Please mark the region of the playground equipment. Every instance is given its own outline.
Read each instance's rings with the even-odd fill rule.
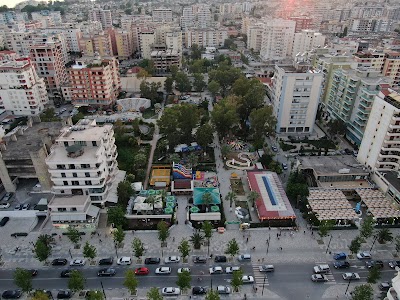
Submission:
[[[187,168],[181,164],[175,163],[173,163],[173,178],[176,179],[192,179],[193,175],[192,172],[192,168]]]
[[[231,168],[242,170],[252,170],[254,169],[254,165],[251,159],[250,158],[252,157],[251,153],[247,152],[243,152],[238,154],[238,157],[241,161],[233,159],[229,160],[226,161],[226,165]]]

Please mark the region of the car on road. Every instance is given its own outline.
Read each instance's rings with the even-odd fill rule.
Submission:
[[[69,299],[73,296],[72,295],[71,291],[67,290],[60,290],[57,295],[57,299]]]
[[[116,274],[116,270],[113,268],[103,268],[105,269],[100,269],[97,274],[97,276],[101,277],[106,276],[115,276]]]
[[[23,203],[22,210],[29,210],[30,206],[30,204],[28,203],[24,204]]]
[[[344,280],[358,280],[360,279],[360,275],[357,273],[353,273],[347,272],[349,273],[343,273],[342,276]]]
[[[99,260],[99,265],[112,265],[113,263],[113,258],[111,257],[107,258],[104,258]]]
[[[160,258],[155,257],[151,257],[149,258],[145,258],[145,264],[159,264],[160,262]]]
[[[21,204],[19,204],[15,206],[14,210],[22,210],[23,205]]]
[[[180,256],[168,256],[170,257],[166,257],[164,261],[166,264],[171,263],[179,263],[180,261]]]
[[[350,263],[347,261],[336,261],[335,263],[334,261],[334,265],[333,263],[335,269],[339,269],[348,268],[350,267]]]
[[[1,203],[0,205],[0,209],[6,209],[10,207],[10,203]]]
[[[70,266],[84,266],[86,263],[87,262],[83,259],[75,259],[70,261]]]
[[[4,202],[10,201],[14,194],[10,192],[7,192],[3,197],[1,200],[2,201],[6,201]]]
[[[275,146],[271,146],[271,148],[273,151],[274,152],[278,152],[278,148]]]
[[[371,255],[368,251],[365,251],[357,253],[357,258],[360,259],[371,259]]]
[[[193,262],[196,263],[207,263],[207,257],[205,256],[196,256],[194,257],[193,258]]]
[[[325,264],[323,265],[318,265],[313,268],[314,272],[314,273],[318,274],[327,273],[331,270],[330,269],[329,265]]]
[[[66,260],[68,259],[61,258],[57,258],[53,260],[52,263],[53,266],[62,266],[66,265],[68,261]]]
[[[169,267],[159,267],[161,268],[157,268],[155,271],[156,274],[162,275],[166,275],[171,273],[171,268]]]
[[[242,254],[238,256],[238,260],[241,261],[250,261],[251,259],[251,255],[249,254]]]
[[[370,261],[366,261],[366,263],[365,263],[367,268],[370,269],[374,267],[379,268],[377,269],[382,269],[384,266],[384,264],[382,260],[372,260]]]
[[[314,282],[324,282],[328,281],[327,277],[325,275],[321,274],[314,274],[312,275],[311,276],[311,280]]]
[[[259,271],[262,272],[273,272],[274,270],[274,266],[272,265],[263,265],[259,267]]]
[[[207,288],[205,287],[196,286],[192,288],[192,294],[195,295],[202,295],[207,293]]]
[[[140,267],[136,269],[135,270],[135,274],[138,275],[148,275],[149,273],[149,269],[145,267]]]
[[[249,275],[244,275],[243,274],[242,279],[243,284],[250,283],[254,283],[254,277]]]
[[[347,257],[346,253],[342,252],[341,253],[337,253],[333,256],[334,260],[345,260]]]
[[[218,294],[230,294],[231,292],[231,288],[229,286],[225,286],[219,285],[218,287],[217,285],[217,290]]]
[[[122,257],[118,259],[117,262],[118,265],[131,265],[131,257]]]
[[[165,287],[163,288],[162,289],[162,295],[168,296],[169,295],[176,295],[176,296],[180,295],[180,290],[179,288],[171,287]]]
[[[282,169],[285,170],[289,169],[288,168],[287,164],[285,163],[280,164],[282,165]]]
[[[394,269],[396,267],[400,267],[400,261],[391,261],[388,263],[389,267]]]
[[[184,268],[178,268],[177,273],[179,274],[185,271],[190,273],[191,271],[191,269],[186,267],[182,267]]]
[[[379,284],[378,287],[381,291],[388,291],[390,289],[391,285],[391,283],[389,282],[383,282]]]
[[[2,299],[17,299],[21,297],[22,295],[22,291],[20,290],[5,290],[2,294]]]
[[[229,266],[231,267],[226,267],[225,271],[227,274],[231,274],[235,271],[240,271],[241,269],[241,267],[239,266]]]
[[[225,262],[227,261],[227,257],[225,256],[217,255],[216,257],[215,255],[214,261],[217,262]]]
[[[60,273],[60,277],[63,278],[69,278],[73,270],[71,269],[66,269],[68,270],[64,270]]]
[[[223,274],[224,272],[222,267],[218,266],[213,266],[215,267],[210,267],[209,269],[209,273],[212,274]]]
[[[5,226],[10,219],[9,217],[3,217],[0,222],[0,227],[1,227]]]

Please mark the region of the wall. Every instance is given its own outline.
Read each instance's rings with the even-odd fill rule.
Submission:
[[[137,79],[135,75],[131,77],[121,77],[121,79],[122,91],[131,92],[140,92],[140,85],[143,80],[141,77],[141,79]],[[162,87],[158,90],[160,91],[164,91],[164,83],[167,77],[149,77],[145,80],[149,83],[156,82],[160,82]]]

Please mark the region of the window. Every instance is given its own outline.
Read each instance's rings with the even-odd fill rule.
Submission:
[[[90,177],[90,173],[89,172],[85,172],[85,177]]]
[[[85,181],[85,185],[92,185],[92,183],[89,179],[88,181]]]
[[[72,211],[77,211],[77,208],[73,207],[69,210]]]
[[[79,181],[72,181],[72,183],[71,181],[72,185],[79,185]]]
[[[65,173],[61,173],[62,178],[63,177],[66,177],[66,174]]]
[[[68,142],[64,142],[64,146],[67,147],[69,146]]]
[[[57,165],[57,169],[66,169],[65,165]]]
[[[69,169],[75,169],[75,165],[73,164],[69,164]]]
[[[63,183],[66,187],[68,185],[68,181],[63,181]]]
[[[73,177],[77,177],[77,173],[72,173]]]
[[[97,141],[92,141],[92,146],[97,146]]]
[[[66,210],[66,208],[58,208],[57,210],[60,212],[65,212]]]

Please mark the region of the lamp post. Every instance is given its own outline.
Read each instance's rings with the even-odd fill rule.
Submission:
[[[270,240],[268,238],[267,243],[267,248],[266,253],[268,254],[270,244]]]
[[[104,299],[107,299],[104,288],[102,281],[100,281],[100,283],[104,297]]]
[[[330,238],[326,251],[326,253],[328,253],[330,244],[333,236],[331,234]]]

